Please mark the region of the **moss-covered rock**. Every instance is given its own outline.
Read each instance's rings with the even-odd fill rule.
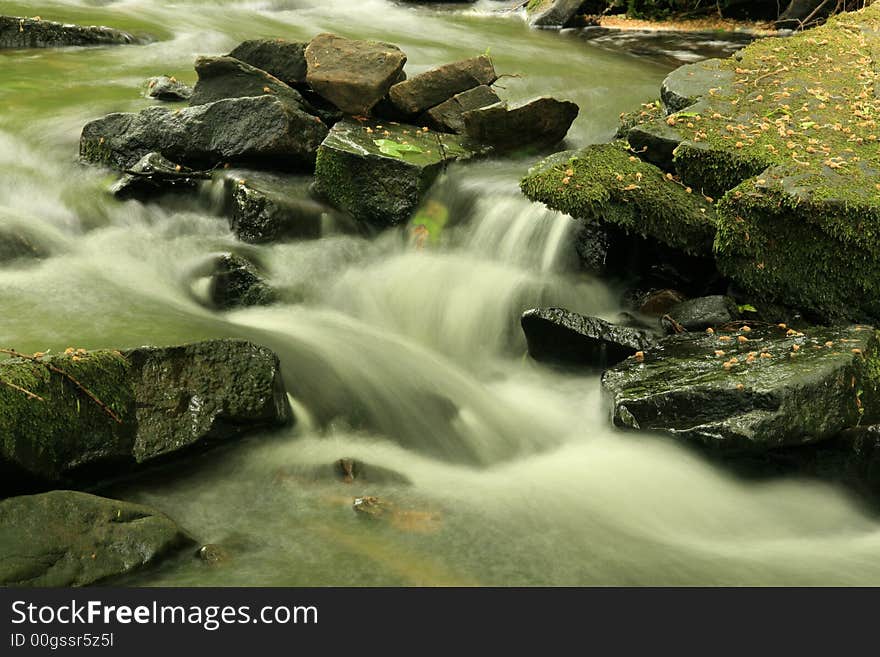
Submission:
[[[318,150],[315,175],[317,190],[332,203],[358,220],[381,228],[406,222],[418,207],[429,187],[450,162],[474,155],[462,138],[404,124],[346,120],[336,124]]]
[[[521,189],[531,200],[540,201],[552,208],[586,220],[612,223],[638,235],[650,236],[687,253],[697,255],[710,253],[715,233],[715,209],[705,198],[664,175],[658,168],[637,158],[621,143],[590,146],[582,150],[559,153],[546,159],[531,170],[521,183]]]
[[[82,26],[46,21],[40,19],[10,16],[0,16],[0,49],[53,48],[75,46],[99,46],[132,44],[140,42],[137,38],[128,33],[108,27],[96,26]]]
[[[0,494],[13,492],[25,480],[56,484],[77,476],[112,469],[118,473],[155,458],[187,448],[232,438],[247,432],[282,425],[290,420],[290,412],[280,375],[278,359],[270,350],[240,340],[219,340],[166,348],[141,348],[124,352],[71,350],[64,354],[42,357],[39,363],[14,357],[0,363],[0,470],[10,475],[0,482]]]
[[[862,325],[831,328],[808,328],[802,333],[783,327],[690,334],[667,338],[640,359],[630,358],[604,373],[602,383],[610,401],[614,423],[625,428],[665,432],[715,448],[734,451],[763,450],[789,445],[801,445],[829,439],[846,428],[873,421],[880,413],[878,386],[880,382],[880,358],[878,336],[874,329]]]
[[[84,586],[133,571],[153,563],[192,543],[192,539],[168,517],[148,507],[72,491],[54,491],[43,494],[10,498],[0,501],[0,586],[21,587],[61,587]]]

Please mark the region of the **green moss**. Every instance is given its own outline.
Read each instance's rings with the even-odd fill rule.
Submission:
[[[130,449],[134,408],[133,394],[127,380],[128,362],[117,352],[91,352],[84,355],[64,355],[45,357],[45,361],[68,373],[124,420],[120,425],[64,377],[39,364],[18,359],[9,359],[0,363],[0,379],[29,391],[45,400],[29,399],[25,394],[8,386],[0,385],[0,456],[20,464],[26,464],[31,471],[52,478],[92,457],[96,459],[121,457]]]
[[[532,200],[544,202],[550,207],[583,219],[614,223],[633,233],[653,237],[671,246],[692,254],[710,254],[715,231],[714,208],[699,194],[690,192],[678,182],[668,178],[657,168],[638,159],[629,152],[624,144],[619,143],[595,145],[576,152],[562,153],[547,159],[531,171],[521,182],[521,189]]]
[[[663,107],[661,101],[658,100],[654,102],[643,104],[639,110],[621,113],[619,117],[619,126],[615,136],[622,139],[625,138],[629,131],[635,127],[651,123],[661,119],[664,115]]]

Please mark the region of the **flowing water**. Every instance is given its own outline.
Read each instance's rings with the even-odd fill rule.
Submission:
[[[266,266],[284,301],[272,307],[219,314],[200,306],[198,269],[213,253],[242,248],[210,208],[210,196],[174,207],[115,202],[104,193],[110,176],[76,163],[78,131],[91,117],[146,106],[139,90],[145,77],[166,73],[192,83],[194,55],[225,53],[246,37],[306,39],[322,30],[397,43],[409,54],[409,73],[489,50],[499,71],[518,74],[500,82],[510,100],[545,94],[573,99],[582,107],[569,139],[571,147],[611,138],[620,112],[653,99],[676,51],[694,53],[693,43],[635,57],[631,38],[618,47],[606,36],[597,44],[577,32],[529,31],[519,15],[497,12],[508,3],[483,0],[469,7],[423,9],[379,0],[71,0],[51,2],[0,2],[0,13],[111,25],[152,35],[148,46],[0,53],[0,227],[17,226],[49,253],[45,259],[0,267],[0,344],[33,351],[167,344],[223,336],[245,337],[277,350],[298,419],[297,427],[269,436],[255,436],[162,472],[153,471],[108,492],[165,510],[202,542],[223,544],[231,556],[222,567],[210,567],[187,555],[125,581],[136,585],[328,585],[880,584],[880,535],[876,521],[842,490],[812,481],[788,479],[762,483],[739,481],[661,436],[620,434],[610,428],[596,374],[562,374],[527,361],[517,318],[525,308],[553,304],[610,318],[618,311],[616,291],[578,271],[570,239],[574,221],[521,198],[515,183],[531,162],[495,160],[452,169],[433,191],[433,201],[449,207],[454,223],[441,244],[417,251],[400,232],[373,239],[337,235],[314,241],[247,248]],[[403,473],[413,484],[346,484],[314,475],[314,467],[348,457]],[[352,496],[374,494],[394,504],[397,512],[389,523],[367,523],[352,512]],[[733,43],[703,39],[701,56],[731,50]]]

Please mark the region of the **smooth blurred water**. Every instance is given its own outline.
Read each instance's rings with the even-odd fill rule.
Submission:
[[[411,75],[443,61],[491,52],[510,100],[548,94],[575,100],[582,109],[568,139],[572,147],[611,138],[619,113],[652,99],[671,64],[668,57],[638,57],[605,41],[595,45],[575,32],[529,31],[518,13],[498,13],[503,3],[483,0],[468,8],[422,8],[379,1],[72,1],[62,2],[0,2],[0,13],[109,25],[155,36],[148,46],[0,53],[0,225],[24,228],[51,256],[0,268],[0,344],[33,351],[168,344],[222,336],[243,336],[277,350],[300,421],[296,428],[270,436],[255,436],[164,472],[153,472],[107,492],[164,509],[204,543],[221,543],[231,554],[229,563],[212,568],[187,555],[125,581],[141,585],[285,585],[864,584],[880,582],[877,523],[841,490],[809,481],[740,482],[659,436],[620,434],[611,429],[600,399],[597,374],[560,374],[527,361],[518,319],[524,308],[554,304],[611,318],[618,311],[616,291],[578,271],[571,241],[574,220],[524,200],[515,185],[529,161],[491,161],[453,168],[431,195],[453,214],[442,243],[419,250],[399,231],[371,240],[345,235],[316,241],[251,247],[286,301],[271,307],[218,314],[199,305],[197,271],[211,254],[239,247],[224,221],[209,212],[206,197],[172,207],[115,202],[105,192],[112,175],[76,163],[78,133],[83,123],[106,112],[143,108],[142,80],[163,72],[192,83],[195,55],[225,53],[246,37],[306,39],[322,30],[398,43],[408,54]],[[413,485],[349,484],[309,476],[310,468],[346,456],[404,473]],[[353,496],[379,494],[399,511],[390,523],[366,523],[350,509]]]

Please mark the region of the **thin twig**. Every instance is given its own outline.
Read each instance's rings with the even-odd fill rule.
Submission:
[[[30,361],[41,365],[65,378],[97,405],[110,417],[118,423],[122,425],[122,420],[112,409],[99,399],[82,384],[71,375],[65,371],[50,363],[41,360],[37,357],[20,353],[11,349],[0,348],[0,352],[15,357]]]
[[[12,389],[22,393],[30,399],[38,400],[44,402],[45,402],[45,399],[34,393],[24,388],[7,381],[3,379],[0,379],[0,384],[4,385]]]

